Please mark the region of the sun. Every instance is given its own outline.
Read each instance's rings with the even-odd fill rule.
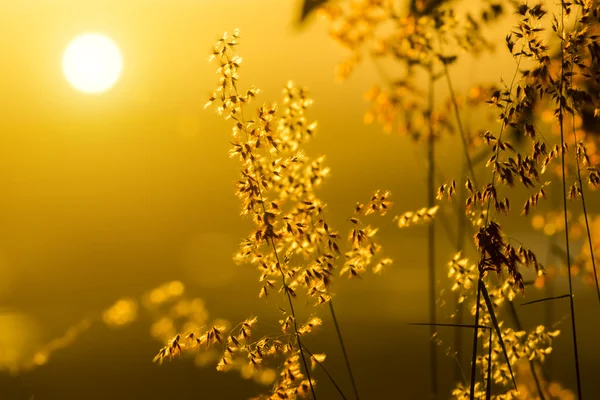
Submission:
[[[98,34],[84,34],[73,39],[69,44],[64,53],[62,61],[63,71],[68,82],[76,89],[82,92],[91,94],[104,92],[111,88],[117,81],[122,71],[122,59],[120,51],[114,42],[104,35]]]

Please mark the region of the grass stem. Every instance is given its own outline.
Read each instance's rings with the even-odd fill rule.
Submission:
[[[477,288],[476,305],[476,310],[474,322],[475,327],[473,330],[474,337],[473,340],[473,344],[471,365],[470,386],[470,400],[475,400],[475,388],[477,365],[478,341],[478,333],[479,319],[480,307],[479,307],[481,295],[481,285],[478,281]],[[481,280],[481,277],[478,278]]]
[[[347,400],[347,398],[339,386],[335,381],[332,376],[324,366],[321,362],[320,362],[314,357],[313,353],[308,350],[305,345],[302,345],[303,349],[308,353],[312,360],[314,360],[323,370],[338,392],[342,398],[343,400]]]
[[[575,113],[573,111],[572,118],[572,126],[574,145],[576,151],[576,155],[575,159],[576,163],[577,180],[579,185],[582,207],[585,223],[591,261],[595,282],[597,296],[600,304],[600,290],[595,259],[593,244],[585,199],[585,195],[583,182],[578,154],[578,147],[577,130],[575,120]],[[574,73],[573,70],[574,60],[571,60],[571,77]],[[572,82],[569,78],[570,85],[572,89]],[[575,110],[574,106],[572,109]]]
[[[460,185],[458,189],[459,201],[458,200],[457,223],[456,250],[457,253],[465,249],[466,227],[467,220],[465,217],[465,210],[464,206],[465,200],[466,190],[463,185]],[[463,333],[456,330],[454,340],[454,346],[456,353],[457,363],[455,366],[454,373],[455,381],[459,381],[463,373],[461,368],[463,348]],[[457,292],[455,296],[456,316],[456,320],[458,324],[462,324],[464,317],[464,301],[460,302],[460,296]]]
[[[563,210],[565,229],[566,255],[567,257],[567,270],[570,300],[570,310],[573,341],[573,347],[575,362],[578,399],[582,399],[581,379],[580,374],[578,348],[577,344],[576,323],[573,294],[572,281],[572,273],[570,251],[569,232],[567,206],[567,192],[565,162],[565,149],[563,116],[564,102],[564,84],[565,76],[564,65],[565,61],[564,52],[565,31],[564,26],[565,1],[561,0],[561,28],[560,32],[561,50],[561,63],[559,87],[558,100],[558,116],[560,132],[561,156],[561,169],[563,193]]]
[[[330,299],[329,304],[330,312],[333,320],[336,331],[343,354],[345,362],[351,382],[356,400],[359,400],[359,396],[356,384],[349,359],[344,342],[342,336],[341,330],[339,326],[338,321],[336,317],[332,301]]]
[[[433,208],[435,204],[436,191],[435,184],[435,137],[433,116],[434,104],[434,88],[435,79],[432,69],[429,69],[428,102],[427,116],[428,122],[428,136],[427,149],[428,158],[428,193],[427,200],[429,208]],[[429,285],[429,319],[432,324],[436,324],[436,282],[435,259],[435,229],[436,225],[434,220],[428,225],[428,259]],[[430,330],[430,363],[431,389],[433,398],[437,400],[438,394],[438,373],[437,346],[433,339],[436,333],[435,325],[431,325]]]

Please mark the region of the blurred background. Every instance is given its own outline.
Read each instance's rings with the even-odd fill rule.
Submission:
[[[0,3],[2,61],[0,72],[0,399],[157,399],[246,398],[267,391],[264,387],[235,373],[219,374],[212,364],[198,367],[192,357],[156,365],[151,360],[165,343],[150,336],[155,317],[141,307],[135,321],[120,328],[103,322],[104,311],[123,298],[139,299],[166,282],[176,282],[174,292],[183,288],[208,319],[238,321],[253,315],[276,328],[281,299],[259,300],[258,275],[253,268],[232,263],[240,242],[252,228],[251,222],[239,216],[239,203],[233,192],[239,164],[229,157],[230,125],[203,105],[216,86],[215,64],[206,62],[212,45],[226,31],[241,29],[241,86],[255,85],[263,90],[257,103],[281,100],[281,88],[291,79],[308,88],[315,103],[307,115],[320,123],[317,134],[306,150],[311,155],[325,154],[332,173],[318,193],[328,204],[333,223],[344,233],[356,201],[366,202],[375,189],[391,190],[395,215],[426,205],[424,149],[405,136],[383,134],[380,125],[364,125],[364,92],[379,80],[375,66],[366,59],[346,83],[335,82],[335,67],[348,53],[328,37],[327,22],[313,17],[298,29],[301,1],[259,0],[86,0],[25,0]],[[337,311],[363,398],[428,398],[428,328],[408,326],[409,322],[427,321],[426,227],[401,230],[387,217],[377,220],[385,253],[395,261],[382,277],[367,273],[363,280],[338,280],[334,287]],[[86,32],[102,32],[118,45],[123,57],[123,72],[116,86],[102,95],[88,95],[74,90],[63,77],[60,58],[72,38]],[[598,304],[592,287],[575,280],[584,391],[590,399],[600,388],[596,366],[600,360]],[[514,22],[509,16],[488,32],[490,40],[499,44],[497,52],[473,61],[467,56],[450,69],[458,92],[465,91],[474,83],[496,83],[514,73],[514,62],[502,45],[506,31]],[[567,301],[556,305],[555,320],[563,334],[556,340],[549,368],[553,377],[568,387],[575,387]],[[324,326],[311,340],[312,351],[326,351],[328,365],[342,385],[349,386],[329,315],[323,311]],[[456,137],[441,138],[438,154],[440,167],[447,177],[460,175],[460,143]],[[506,220],[513,236],[546,255],[547,239],[532,230],[525,217]],[[453,360],[443,355],[452,342],[452,331],[440,330],[441,379],[444,397],[453,385]],[[438,230],[439,290],[444,288],[447,262],[452,258],[454,245]],[[528,328],[543,323],[544,305],[518,308]],[[317,372],[322,398],[338,398],[325,377]],[[39,350],[61,337],[66,345],[40,355]],[[440,298],[440,318],[446,318],[454,310]],[[556,292],[566,290],[565,274],[557,280]],[[524,301],[543,296],[531,287]],[[439,102],[447,95],[446,86],[439,82]],[[591,197],[592,211],[598,211],[597,197]],[[313,312],[299,304],[300,314]]]

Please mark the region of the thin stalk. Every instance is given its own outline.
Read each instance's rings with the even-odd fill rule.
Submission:
[[[296,316],[292,300],[283,270],[280,263],[278,254],[273,239],[271,238],[271,243],[278,267],[282,277],[282,283],[284,287],[290,308],[290,310],[292,317],[295,334],[303,363],[313,398],[315,400],[317,399],[312,382],[310,375],[310,370],[307,363],[306,358],[304,354],[303,345],[301,341],[299,332],[298,330]],[[261,202],[262,206],[265,213],[267,212],[264,206],[264,202]],[[259,196],[260,194],[260,187],[259,189]]]
[[[352,371],[351,366],[344,342],[342,336],[341,330],[338,323],[334,310],[333,304],[331,299],[329,302],[329,306],[331,314],[341,347],[346,365],[351,382],[356,400],[359,400],[359,396],[357,388],[354,377]]]
[[[494,328],[498,337],[498,341],[502,349],[503,354],[506,361],[507,365],[512,381],[514,387],[518,392],[518,389],[508,354],[506,345],[503,340],[501,334],[501,330],[496,316],[494,310],[494,306],[487,290],[487,289],[482,280],[479,280],[479,284],[481,289],[481,293],[483,297],[490,316],[491,321]]]
[[[347,400],[347,398],[344,394],[331,375],[321,362],[320,362],[314,357],[313,353],[308,350],[305,345],[302,345],[303,348],[309,355],[323,370],[337,390],[340,395],[341,395],[342,399]]]
[[[544,321],[546,326],[551,326],[555,320],[555,309],[554,302],[547,302],[544,308]],[[546,264],[548,265],[556,258],[553,253],[553,247],[555,247],[556,237],[553,235],[548,238],[548,249],[546,259]],[[554,297],[554,284],[553,280],[545,279],[545,287],[544,289],[545,297]],[[549,357],[546,362],[547,364],[547,368],[552,375],[553,371],[553,357]],[[557,200],[556,196],[551,196],[552,208],[558,208]]]
[[[478,186],[475,173],[473,163],[469,155],[468,146],[466,139],[466,135],[465,131],[463,127],[458,105],[449,72],[448,65],[444,62],[442,62],[444,73],[449,91],[452,103],[456,121],[457,125],[460,135],[464,153],[466,160],[468,169],[472,179],[475,187],[479,187]]]
[[[466,165],[475,186],[478,187],[472,160],[469,154],[468,147],[466,140],[466,134],[464,130],[454,90],[450,76],[448,66],[445,62],[442,62],[445,77],[453,106],[454,113],[457,125],[461,138]],[[479,313],[480,296],[481,294],[480,286],[478,283],[475,322],[471,369],[470,392],[470,399],[474,399],[476,368],[476,362],[478,343],[477,345],[478,335]],[[457,251],[461,251],[464,246],[464,232],[466,229],[466,222],[462,205],[464,202],[463,198],[465,193],[464,188],[461,187],[461,200],[458,213]],[[460,332],[456,332],[455,341],[456,350],[460,353],[462,350],[462,336]],[[457,315],[460,324],[462,321],[462,317],[464,306],[457,301]],[[441,36],[439,38],[440,50],[441,55]],[[455,370],[455,374],[457,377],[460,371]],[[481,280],[481,274],[478,279]]]
[[[464,157],[466,161],[466,167],[462,169],[467,169],[471,176],[475,187],[478,187],[476,177],[472,160],[469,153],[468,145],[466,139],[466,133],[463,126],[457,102],[455,93],[450,76],[448,65],[444,62],[442,62],[445,76],[452,103],[457,126],[460,134],[463,147]],[[464,205],[466,192],[464,187],[460,184],[459,193],[459,198],[457,214],[457,225],[458,227],[456,241],[456,252],[463,251],[465,240],[466,222]],[[455,380],[460,380],[462,373],[460,365],[462,355],[463,339],[462,332],[456,330],[455,335],[455,347],[457,355],[457,365],[454,370]],[[462,323],[464,311],[464,304],[458,301],[459,295],[455,296],[457,312],[456,317],[459,324]],[[441,35],[438,35],[440,46],[440,52],[442,54]],[[467,175],[464,172],[461,176]]]
[[[459,196],[457,218],[457,224],[456,251],[457,253],[464,249],[466,234],[466,222],[464,206],[466,190],[463,185],[460,185],[458,191]],[[456,353],[457,363],[454,370],[454,378],[458,382],[463,374],[461,367],[463,348],[463,332],[456,330],[454,339],[454,345]],[[464,302],[459,302],[460,295],[455,295],[456,315],[456,320],[458,324],[462,324],[464,315]]]
[[[581,191],[581,197],[583,210],[585,219],[586,227],[591,260],[593,269],[596,288],[598,299],[600,303],[600,288],[595,260],[591,235],[584,194],[583,181],[581,177],[581,174],[578,157],[576,157],[577,168],[577,172],[578,180]],[[575,146],[577,149],[577,137],[575,121],[575,115],[573,110],[573,116],[572,120],[574,141]],[[572,88],[572,80],[574,64],[574,55],[571,65],[571,76],[569,81]],[[578,10],[578,17],[581,10]]]
[[[594,275],[597,294],[599,303],[600,301],[600,287],[598,279],[592,240],[585,198],[583,181],[581,175],[580,165],[577,153],[575,158],[576,162],[577,179],[579,183],[582,207],[585,221],[588,242],[592,266]],[[577,133],[575,123],[575,115],[573,111],[572,125],[573,124],[572,130],[573,130],[574,145],[576,149],[578,144],[577,137]],[[571,73],[573,66],[573,62],[571,65]]]
[[[348,373],[350,378],[356,400],[359,400],[359,397],[355,381],[350,362],[342,336],[341,330],[339,326],[337,318],[335,314],[333,303],[333,301],[331,298],[328,303],[333,322],[343,354]],[[317,244],[317,251],[320,257],[322,253],[320,244]],[[311,224],[315,224],[311,214]]]
[[[436,194],[435,181],[435,138],[433,118],[434,102],[434,87],[435,79],[432,70],[430,66],[429,71],[428,98],[428,107],[427,111],[428,123],[428,194],[427,199],[429,208],[434,207]],[[435,220],[428,225],[428,261],[429,283],[429,319],[432,324],[436,324],[436,300],[435,249]],[[434,400],[438,397],[438,373],[437,346],[433,339],[436,333],[436,328],[432,325],[430,328],[430,363],[431,389]]]
[[[561,0],[561,33],[560,37],[561,45],[561,67],[558,98],[561,151],[561,168],[563,192],[563,205],[565,229],[565,235],[568,272],[567,270],[570,300],[571,322],[573,338],[573,349],[574,353],[576,374],[578,398],[582,399],[581,381],[579,363],[576,329],[576,323],[572,283],[569,235],[567,209],[567,194],[565,164],[564,130],[563,121],[563,112],[564,104],[563,95],[565,73],[564,72],[564,42],[565,38],[564,31],[564,9],[565,5],[564,0]]]
[[[471,370],[470,385],[470,400],[475,400],[476,366],[478,347],[478,334],[479,318],[480,306],[479,308],[481,293],[481,285],[478,281],[477,287],[476,306],[475,320],[474,323],[475,327],[473,331],[474,331],[473,347],[472,354]],[[482,279],[480,275],[479,280]]]
[[[433,324],[429,323],[410,323],[407,325],[416,326],[432,326],[446,327],[465,328],[474,329],[472,328],[487,329],[492,329],[488,326],[482,325],[456,324],[452,323],[437,323]]]
[[[493,329],[490,329],[489,334],[489,338],[488,347],[489,345],[488,354],[488,368],[487,373],[486,394],[486,400],[491,400],[492,378],[491,380],[492,374],[492,345],[493,333]]]
[[[282,269],[275,243],[273,237],[268,237],[267,242],[271,244],[277,267],[281,275],[283,287],[287,297],[292,317],[295,335],[298,342],[298,347],[309,384],[311,391],[314,400],[317,400],[309,369],[297,325],[297,319],[289,289],[286,281],[285,274]],[[264,217],[267,212],[264,204],[264,200],[260,186],[256,165],[252,160],[255,174],[256,187],[261,201],[261,205],[263,212],[263,221],[267,221]],[[240,104],[239,108],[240,112],[240,121],[243,127],[243,130],[246,136],[246,140],[248,143],[249,137],[243,112],[243,108]],[[238,90],[234,80],[232,84],[237,97],[239,98]]]
[[[475,187],[478,187],[472,160],[469,154],[468,147],[466,140],[466,133],[463,127],[454,90],[447,65],[443,62],[444,72],[448,87],[454,110],[457,125],[463,146],[464,157],[466,161],[466,165],[465,169],[469,171]],[[457,216],[457,225],[458,227],[456,241],[456,252],[464,250],[466,226],[465,209],[464,209],[466,189],[460,184],[459,191],[459,198]],[[462,354],[463,341],[461,332],[457,331],[455,334],[455,347],[457,354],[458,364],[455,370],[455,380],[459,380],[462,373],[460,365]],[[457,322],[462,323],[464,311],[464,303],[458,301],[459,296],[456,296]],[[462,176],[467,175],[464,172]]]
[[[568,298],[572,296],[569,294],[564,294],[562,295],[556,296],[548,298],[544,298],[526,302],[521,304],[521,306],[529,305],[537,303],[551,301],[560,299],[564,298]]]

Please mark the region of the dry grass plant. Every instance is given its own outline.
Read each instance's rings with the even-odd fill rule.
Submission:
[[[233,123],[231,156],[240,162],[240,176],[237,182],[237,195],[241,203],[242,215],[251,217],[256,228],[241,244],[239,253],[235,257],[238,262],[255,266],[259,270],[260,297],[267,298],[277,291],[286,298],[288,306],[279,322],[281,330],[280,334],[269,334],[256,341],[251,341],[250,332],[258,320],[253,316],[228,333],[216,326],[200,337],[190,333],[173,337],[157,357],[180,353],[186,347],[221,345],[224,350],[216,369],[226,371],[241,361],[259,370],[269,358],[278,366],[279,378],[273,386],[272,393],[258,398],[287,399],[306,397],[317,398],[316,383],[311,374],[316,365],[321,367],[342,398],[347,398],[324,365],[325,354],[314,354],[307,348],[304,338],[324,322],[317,315],[308,316],[302,324],[295,303],[297,297],[304,297],[316,306],[327,304],[342,349],[355,398],[359,398],[348,355],[336,316],[330,289],[337,269],[340,275],[355,278],[360,277],[370,266],[376,273],[391,264],[391,259],[381,256],[381,247],[376,240],[377,230],[363,221],[371,214],[385,215],[391,206],[390,193],[377,191],[366,204],[356,203],[351,219],[347,245],[341,243],[341,235],[328,224],[326,205],[317,195],[316,190],[329,173],[324,156],[310,158],[301,147],[314,135],[317,123],[306,120],[305,111],[313,104],[306,90],[290,82],[284,87],[282,106],[275,103],[261,105],[253,116],[248,116],[247,107],[260,92],[254,87],[243,91],[239,86],[239,70],[242,60],[236,50],[240,37],[237,30],[231,35],[225,34],[214,46],[210,59],[218,63],[219,84],[206,106],[217,103],[217,113]]]

